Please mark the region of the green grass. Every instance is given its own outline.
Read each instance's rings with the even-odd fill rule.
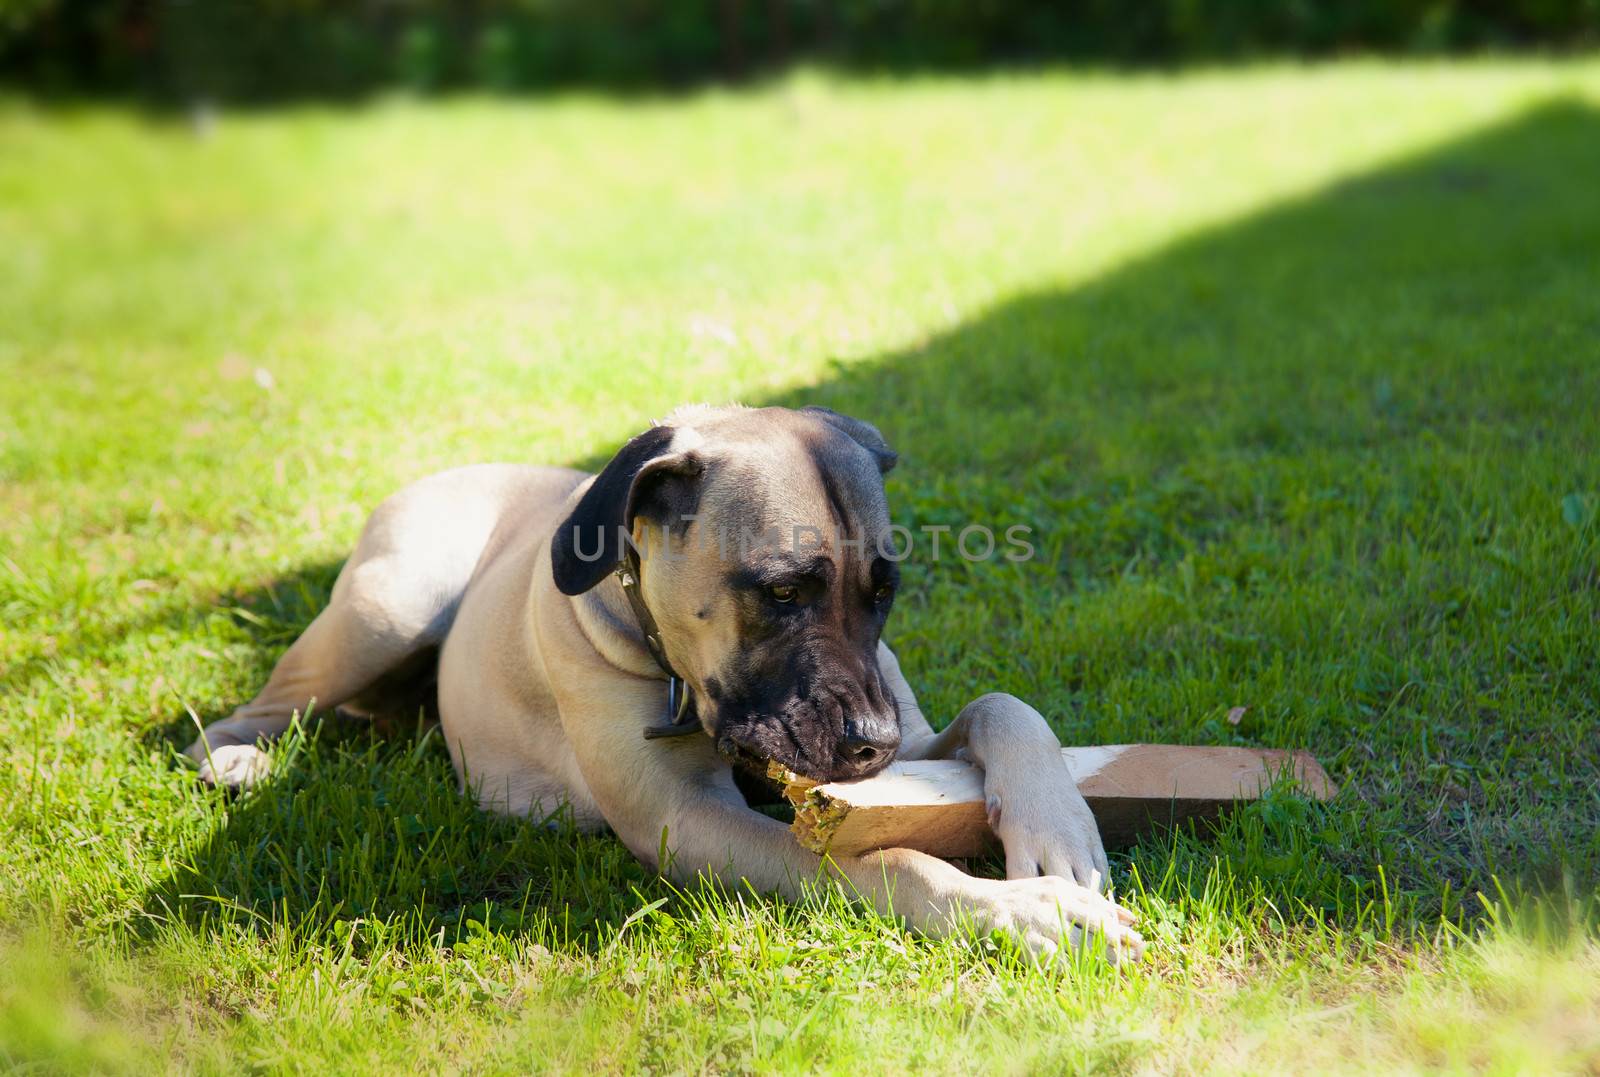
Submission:
[[[1269,68],[1168,77],[1077,74],[896,83],[800,76],[762,90],[658,101],[470,101],[224,115],[214,137],[111,108],[0,107],[0,1046],[3,1064],[59,1069],[960,1070],[1591,1069],[1600,1051],[1600,65],[1587,61]],[[196,786],[172,750],[250,694],[325,598],[366,511],[397,485],[435,469],[490,458],[597,465],[626,436],[687,399],[826,403],[877,422],[903,455],[889,492],[900,523],[1029,523],[1040,555],[1026,566],[911,563],[889,635],[936,723],[988,689],[1030,698],[1071,744],[1141,740],[1311,747],[1343,788],[1329,806],[1276,793],[1221,831],[1152,840],[1116,862],[1118,891],[1141,912],[1152,953],[1139,968],[1030,971],[992,940],[925,941],[828,895],[794,906],[749,893],[673,892],[608,840],[482,817],[457,796],[437,738],[322,731],[288,745],[278,780],[234,801]]]

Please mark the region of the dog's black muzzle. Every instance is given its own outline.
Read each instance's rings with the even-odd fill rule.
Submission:
[[[840,684],[802,689],[775,700],[750,700],[745,706],[731,700],[718,705],[714,729],[719,748],[726,752],[742,753],[778,763],[799,774],[820,781],[846,780],[875,774],[892,762],[901,742],[898,716],[884,692],[869,693],[854,685]]]

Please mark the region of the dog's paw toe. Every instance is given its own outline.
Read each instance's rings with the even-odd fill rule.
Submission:
[[[200,779],[208,783],[234,789],[245,789],[262,780],[270,772],[270,758],[263,750],[251,745],[225,745],[210,749],[209,756],[200,762],[198,772]]]
[[[1146,944],[1134,925],[1137,917],[1091,888],[1057,876],[1040,876],[997,882],[992,888],[987,915],[988,926],[1012,933],[1038,961],[1051,961],[1062,947],[1079,948],[1095,935],[1103,940],[1105,957],[1114,962],[1140,959]]]

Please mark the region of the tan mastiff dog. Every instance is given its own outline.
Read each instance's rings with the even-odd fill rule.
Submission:
[[[443,472],[405,488],[374,511],[324,610],[281,658],[261,693],[186,749],[207,780],[242,787],[266,775],[269,759],[261,748],[310,705],[358,711],[436,669],[438,707],[446,742],[460,780],[485,809],[540,819],[566,804],[582,829],[609,826],[639,859],[678,881],[704,875],[793,897],[819,882],[836,879],[881,910],[934,935],[973,928],[1010,932],[1037,956],[1100,933],[1112,954],[1137,954],[1143,945],[1130,914],[1099,893],[1108,870],[1096,825],[1062,762],[1057,739],[1037,711],[1008,695],[983,695],[936,736],[881,635],[898,579],[882,477],[896,458],[872,425],[822,409],[690,407],[630,440],[597,477],[566,469],[491,464]],[[729,757],[775,761],[819,781],[870,775],[898,756],[907,760],[961,755],[983,768],[990,815],[1006,853],[1007,879],[980,879],[919,851],[889,850],[849,859],[821,858],[798,845],[784,825],[750,808],[736,784]],[[750,541],[750,536],[795,536],[796,541]]]

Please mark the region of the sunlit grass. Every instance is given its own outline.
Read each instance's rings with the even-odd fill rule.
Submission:
[[[0,919],[0,1059],[72,1068],[569,1068],[913,1070],[1582,1069],[1600,1056],[1595,884],[1600,875],[1600,523],[1600,261],[1600,67],[1574,62],[1277,68],[1173,77],[1074,75],[876,83],[801,76],[758,91],[629,104],[579,97],[223,115],[214,136],[112,109],[0,105]],[[1276,794],[1220,832],[1150,841],[1116,863],[1118,890],[1141,911],[1153,953],[1139,970],[1030,971],[994,940],[922,941],[832,895],[790,906],[747,893],[673,892],[611,841],[482,817],[459,798],[435,740],[317,731],[271,787],[234,801],[195,786],[170,751],[249,694],[322,603],[367,509],[401,482],[449,465],[492,458],[593,465],[650,418],[692,399],[827,403],[878,422],[904,457],[889,492],[903,523],[1027,522],[1040,556],[1025,567],[914,563],[889,635],[936,721],[991,688],[1029,697],[1073,743],[1149,740],[1312,747],[1345,791],[1327,807]]]

